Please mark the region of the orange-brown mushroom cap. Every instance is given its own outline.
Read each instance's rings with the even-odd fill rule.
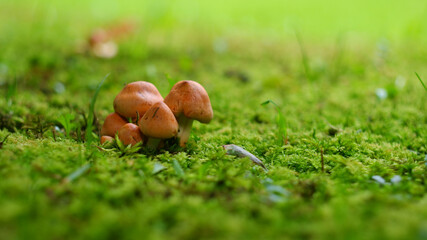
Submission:
[[[139,126],[142,132],[145,136],[160,139],[167,139],[176,136],[178,129],[178,124],[176,119],[174,115],[167,105],[162,102],[158,102],[151,107],[139,121]]]
[[[126,145],[130,145],[128,144],[134,145],[138,143],[143,141],[143,136],[139,128],[136,124],[131,123],[127,123],[121,127],[118,133],[118,137],[123,144]]]
[[[100,141],[101,143],[102,144],[103,144],[108,141],[114,141],[114,138],[110,136],[102,136]]]
[[[165,97],[164,101],[168,107],[169,107],[176,117],[180,117],[182,114],[186,116],[185,117],[196,120],[202,123],[209,123],[213,117],[213,112],[210,100],[208,95],[205,89],[197,82],[188,80],[184,80],[179,82],[174,85],[169,94]]]
[[[163,101],[163,98],[157,89],[154,85],[148,82],[142,81],[138,81],[131,83],[127,84],[116,97],[114,100],[114,106],[115,112],[123,117],[128,118],[132,118],[134,121],[137,117],[137,111],[141,118],[149,108],[154,104],[158,102]]]
[[[121,127],[127,123],[127,121],[121,117],[121,116],[116,113],[112,113],[107,116],[101,129],[101,136],[106,136],[115,137],[116,134]]]

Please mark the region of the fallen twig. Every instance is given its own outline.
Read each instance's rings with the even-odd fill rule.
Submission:
[[[324,172],[324,151],[322,147],[321,149],[321,168],[323,174]]]
[[[232,155],[242,158],[248,157],[251,161],[260,166],[266,171],[268,171],[268,170],[261,160],[259,159],[255,156],[241,147],[233,144],[228,144],[230,145],[223,145],[223,148],[228,151],[227,152],[226,154],[228,155]]]
[[[0,143],[0,150],[3,146],[3,145],[7,139],[11,134],[8,134]]]

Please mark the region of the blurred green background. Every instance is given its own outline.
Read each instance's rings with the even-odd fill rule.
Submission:
[[[217,34],[228,34],[237,32],[252,33],[262,36],[287,36],[292,35],[295,28],[305,35],[322,39],[334,38],[341,33],[351,34],[359,37],[373,39],[380,38],[420,40],[427,38],[427,2],[422,0],[392,1],[383,0],[375,1],[363,0],[355,1],[319,0],[305,0],[299,1],[279,0],[257,1],[232,0],[228,1],[187,1],[181,0],[169,1],[160,0],[146,1],[112,1],[94,0],[90,1],[80,0],[73,1],[69,0],[58,1],[52,0],[3,0],[0,4],[0,26],[13,32],[19,26],[25,26],[30,29],[61,26],[64,21],[69,21],[70,31],[88,28],[94,25],[129,17],[141,22],[143,30],[159,29],[179,31],[194,28]],[[3,34],[2,38],[7,37]]]
[[[152,52],[168,53],[172,56],[209,49],[219,52],[228,48],[230,52],[243,51],[271,51],[267,55],[280,55],[299,62],[301,45],[311,56],[312,64],[322,55],[341,54],[345,49],[355,53],[364,50],[366,58],[377,52],[403,51],[395,54],[401,57],[423,60],[427,41],[427,2],[422,0],[396,1],[370,1],[366,0],[354,1],[315,0],[289,1],[270,0],[266,1],[245,1],[241,0],[221,1],[123,1],[79,0],[73,1],[35,0],[2,0],[0,4],[0,44],[1,50],[0,61],[9,66],[9,72],[26,72],[31,58],[37,58],[39,62],[58,62],[58,56],[74,54],[85,43],[93,30],[101,27],[106,28],[128,21],[136,25],[135,31],[119,43],[123,56],[146,60]],[[408,73],[412,74],[417,68],[407,69]],[[425,74],[422,69],[418,69],[421,75]],[[402,56],[408,52],[413,56]]]

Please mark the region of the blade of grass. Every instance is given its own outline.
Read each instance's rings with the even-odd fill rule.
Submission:
[[[415,74],[419,80],[420,82],[423,86],[426,91],[427,91],[427,87],[424,83],[416,71]]]
[[[306,77],[310,82],[312,80],[311,69],[310,69],[308,56],[306,52],[305,47],[302,41],[302,39],[298,30],[296,28],[295,30],[295,34],[300,48],[301,56],[302,63]]]
[[[344,54],[345,46],[345,35],[340,33],[337,37],[335,47],[335,52],[332,61],[330,71],[332,81],[337,81],[339,78],[341,74],[343,66],[343,62],[342,64]]]
[[[287,130],[286,121],[284,116],[280,108],[275,102],[271,100],[268,100],[264,102],[260,105],[264,106],[268,104],[273,104],[275,107],[277,112],[276,119],[276,123],[278,128],[279,134],[279,140],[281,140],[281,144],[282,143],[286,145],[287,143]]]
[[[64,182],[68,183],[73,181],[82,175],[90,169],[91,165],[90,163],[87,163],[76,170],[69,175],[64,179]]]
[[[89,111],[87,125],[85,135],[86,146],[88,149],[91,145],[92,140],[93,142],[93,138],[92,134],[93,128],[94,112],[96,100],[102,86],[110,74],[109,72],[104,78],[98,85],[95,91],[94,95],[91,100],[90,106],[89,107]]]
[[[14,81],[9,83],[7,87],[6,95],[5,95],[8,106],[11,106],[13,102],[13,98],[16,96],[17,92],[17,78],[15,74]]]

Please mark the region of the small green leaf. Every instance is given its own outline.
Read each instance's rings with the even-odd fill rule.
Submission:
[[[72,123],[72,119],[73,121],[75,119],[75,115],[70,113],[66,113],[68,114],[64,114],[59,117],[58,117],[57,121],[62,125],[65,131],[66,137],[69,138],[70,138],[70,132],[76,128],[76,124]]]
[[[260,104],[263,106],[267,105],[273,102],[270,100],[268,100]]]
[[[172,165],[173,163],[173,167],[178,177],[183,178],[185,174],[181,166],[177,160],[175,159],[174,158]]]
[[[91,165],[90,163],[87,163],[76,170],[66,177],[65,180],[67,182],[71,182],[73,181],[82,175],[87,171],[90,169]]]
[[[127,154],[131,154],[139,152],[139,151],[142,147],[142,142],[138,142],[138,143],[132,146],[133,145],[128,145],[125,152],[123,153]]]
[[[155,163],[154,167],[152,171],[152,175],[155,175],[166,169],[166,167],[159,163]]]
[[[116,143],[120,151],[124,151],[125,150],[125,146],[124,145],[118,137],[117,133],[115,136]]]

